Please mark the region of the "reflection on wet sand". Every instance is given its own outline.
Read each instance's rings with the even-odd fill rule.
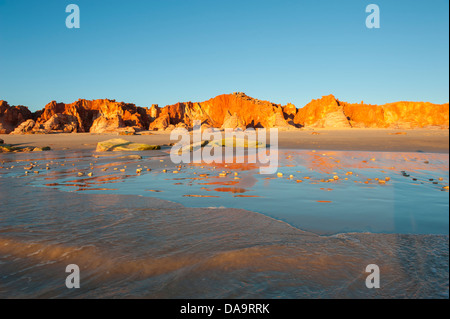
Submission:
[[[448,217],[444,210],[448,205],[448,154],[397,153],[290,151],[279,151],[280,164],[277,175],[261,175],[257,164],[248,163],[248,156],[232,158],[232,163],[204,163],[173,165],[168,158],[160,155],[154,157],[129,155],[125,157],[121,154],[114,156],[89,156],[84,152],[66,157],[52,155],[50,161],[33,157],[33,161],[22,160],[15,162],[11,161],[0,170],[5,175],[25,178],[26,182],[36,186],[56,187],[70,191],[155,196],[194,207],[222,207],[243,208],[261,213],[287,222],[299,228],[323,234],[331,234],[341,232],[362,231],[395,233],[448,234]],[[23,169],[31,165],[33,170],[25,175]]]
[[[0,199],[6,209],[1,211],[2,227],[0,231],[1,297],[86,297],[210,298],[260,297],[264,298],[359,297],[381,298],[386,297],[429,297],[448,298],[448,236],[365,234],[344,234],[333,236],[320,236],[293,228],[286,224],[252,212],[232,209],[195,209],[156,199],[132,196],[96,195],[62,192],[46,188],[33,188],[21,185],[15,179],[5,192],[0,192]],[[365,266],[372,263],[380,265],[386,286],[379,290],[370,290],[365,287]],[[65,265],[75,263],[80,266],[82,289],[74,291],[64,288]],[[20,188],[25,199],[47,198],[39,202],[24,201],[20,207],[12,195]],[[16,208],[16,215],[6,213],[11,208]]]
[[[448,154],[288,151],[280,151],[280,175],[261,175],[256,164],[225,163],[173,165],[167,157],[143,154],[142,158],[118,160],[121,155],[95,157],[89,152],[48,153],[39,158],[35,154],[5,155],[0,158],[0,297],[88,297],[211,298],[394,297],[427,297],[448,298],[448,190]],[[77,263],[82,271],[82,289],[77,292],[64,289],[65,265]],[[374,263],[380,265],[385,285],[381,290],[368,290],[365,286],[365,266]]]

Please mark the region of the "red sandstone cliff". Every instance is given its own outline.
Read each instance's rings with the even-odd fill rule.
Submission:
[[[312,101],[299,110],[292,104],[283,106],[249,97],[243,93],[221,95],[204,102],[194,102],[179,103],[161,108],[153,104],[151,108],[144,108],[131,104],[104,99],[90,101],[81,99],[71,104],[58,103],[54,101],[46,105],[43,110],[33,113],[23,106],[9,106],[7,102],[0,100],[0,134],[10,133],[19,134],[61,132],[89,132],[93,133],[116,132],[124,128],[132,130],[169,130],[178,127],[192,128],[194,121],[199,120],[204,128],[210,127],[223,128],[242,128],[255,127],[290,129],[302,127],[311,128],[392,128],[408,129],[433,127],[449,129],[449,104],[436,104],[420,102],[399,102],[380,105],[353,104],[339,101],[332,94]]]
[[[32,118],[32,113],[26,107],[22,106],[10,106],[6,101],[0,100],[0,134],[8,134],[14,130],[18,125],[27,120]]]
[[[247,96],[243,93],[234,93],[230,94],[221,95],[204,102],[192,103],[193,102],[181,103],[167,106],[161,110],[161,114],[150,126],[150,130],[162,130],[167,129],[169,125],[177,125],[182,122],[191,127],[194,121],[198,120],[205,124],[218,128],[222,128],[225,122],[226,126],[233,125],[226,123],[230,120],[236,122],[235,126],[252,127],[265,127],[269,128],[274,127],[295,127],[288,124],[284,116],[282,107],[271,102],[258,100]]]
[[[123,127],[130,127],[140,130],[147,130],[150,123],[150,117],[147,113],[149,110],[137,106],[133,104],[129,104],[112,100],[104,99],[90,101],[81,99],[71,104],[58,103],[53,101],[46,105],[43,110],[35,113],[34,118],[34,122],[23,123],[22,127],[16,127],[15,134],[31,133],[62,132],[87,132],[96,133],[113,132]],[[33,118],[30,111],[29,119]]]
[[[338,128],[354,127],[357,128],[378,128],[407,129],[432,127],[449,128],[449,104],[436,104],[420,102],[399,102],[382,105],[351,104],[337,100],[332,94],[313,101],[298,111],[294,119],[294,123],[303,127]]]

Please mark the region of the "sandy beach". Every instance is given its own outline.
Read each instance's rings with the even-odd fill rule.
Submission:
[[[364,151],[405,152],[416,152],[449,153],[449,130],[401,130],[379,129],[317,129],[313,130],[279,131],[279,148],[284,149],[302,149]],[[54,150],[82,150],[95,149],[98,142],[117,137],[117,134],[104,134],[72,133],[74,134],[20,135],[0,135],[6,143],[21,146],[49,146]],[[132,142],[161,145],[167,145],[174,142],[170,140],[170,132],[151,132],[151,135],[119,136]]]

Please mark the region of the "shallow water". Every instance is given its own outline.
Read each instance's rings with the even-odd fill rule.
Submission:
[[[260,175],[256,165],[188,165],[175,174],[168,158],[145,153],[143,160],[121,159],[122,154],[93,158],[93,152],[49,152],[37,154],[2,154],[0,174],[0,297],[52,297],[241,298],[370,297],[429,297],[448,298],[448,192],[441,190],[448,182],[448,154],[283,151],[280,155],[282,177]],[[370,290],[365,287],[365,267],[373,262],[381,267],[382,289]],[[74,290],[65,289],[65,266],[73,263],[80,265],[82,289]],[[36,164],[26,176],[24,168],[31,162]],[[385,185],[376,179],[392,178]],[[221,171],[229,171],[226,177],[218,176]],[[138,164],[144,170],[137,175]]]
[[[167,156],[147,157],[141,160],[123,159],[121,155],[93,158],[90,152],[75,153],[68,157],[54,158],[38,161],[32,155],[29,161],[43,164],[31,170],[29,176],[24,176],[23,167],[29,165],[28,161],[19,163],[5,174],[23,179],[25,183],[36,186],[45,186],[63,190],[94,194],[118,194],[154,197],[179,203],[189,207],[216,207],[239,208],[254,211],[286,222],[300,229],[321,234],[334,234],[344,232],[361,232],[419,234],[449,234],[448,214],[449,200],[448,192],[443,189],[449,182],[449,154],[402,153],[336,152],[292,151],[286,150],[279,153],[280,165],[278,170],[283,176],[260,174],[258,164],[188,164],[179,169],[173,166]],[[50,170],[43,170],[50,160]],[[227,177],[219,176],[223,172],[227,173]],[[40,170],[39,175],[31,172],[36,170]],[[136,169],[143,169],[141,173],[136,173]],[[91,177],[86,175],[90,172],[94,173]],[[387,179],[383,185],[379,182]],[[79,171],[85,175],[78,176]]]

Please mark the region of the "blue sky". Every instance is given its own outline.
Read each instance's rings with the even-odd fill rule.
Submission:
[[[283,104],[290,102],[301,108],[312,99],[332,93],[342,101],[378,104],[403,100],[445,103],[449,102],[449,1],[385,0],[272,0],[158,0],[132,0],[128,1],[106,0],[48,0],[42,1],[0,0],[0,98],[13,105],[22,104],[36,111],[52,100],[69,103],[81,98],[91,99],[108,98],[134,103],[140,106],[165,105],[183,101],[203,101],[220,94],[242,91],[253,97]],[[65,25],[67,4],[78,4],[81,12],[81,29],[67,29]],[[381,29],[367,29],[365,7],[371,3],[379,5],[381,12]]]

